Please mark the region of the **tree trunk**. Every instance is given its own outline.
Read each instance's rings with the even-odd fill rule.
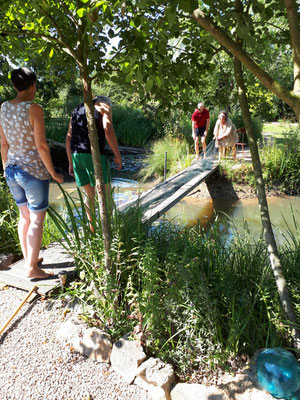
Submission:
[[[95,121],[93,100],[92,97],[91,82],[86,67],[85,71],[81,69],[81,77],[83,88],[84,101],[87,119],[92,158],[94,168],[96,185],[96,191],[98,200],[100,207],[100,217],[104,241],[104,250],[105,266],[108,272],[111,272],[110,246],[111,248],[111,230],[105,190],[105,186],[100,158],[100,154],[98,142],[98,138]]]
[[[282,306],[289,322],[294,346],[296,349],[300,349],[300,332],[297,326],[297,319],[293,309],[293,305],[290,297],[288,288],[282,270],[277,247],[271,224],[266,196],[257,144],[252,127],[251,119],[243,76],[242,66],[240,61],[236,58],[234,58],[234,70],[235,78],[238,90],[239,99],[242,115],[246,130],[251,154],[255,178],[256,184],[256,188],[264,234],[270,259],[271,266],[273,271]]]

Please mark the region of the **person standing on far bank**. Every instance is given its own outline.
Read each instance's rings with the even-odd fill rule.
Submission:
[[[49,148],[46,140],[43,108],[39,105],[32,103],[36,94],[36,76],[34,72],[26,68],[12,70],[11,79],[17,94],[15,98],[2,104],[0,112],[1,153],[5,178],[19,209],[20,214],[18,226],[18,233],[21,247],[25,262],[26,276],[32,279],[42,279],[47,278],[53,274],[41,269],[38,264],[43,260],[38,258],[43,234],[43,223],[48,206],[49,184],[50,177],[59,183],[63,183],[63,175],[56,173],[52,161]]]
[[[192,136],[194,140],[195,149],[196,155],[196,159],[199,160],[199,136],[201,139],[201,143],[204,155],[206,158],[206,144],[205,139],[207,135],[209,127],[210,120],[209,119],[209,112],[204,106],[204,102],[199,102],[197,108],[192,115]]]

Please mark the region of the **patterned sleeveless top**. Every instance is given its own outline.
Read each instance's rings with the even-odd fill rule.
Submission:
[[[0,124],[1,124],[7,141],[9,146],[5,167],[16,163],[22,169],[29,174],[38,179],[43,180],[49,179],[50,175],[42,161],[35,145],[33,130],[29,122],[29,109],[32,103],[27,101],[16,104],[12,104],[7,101],[2,104],[0,112]]]

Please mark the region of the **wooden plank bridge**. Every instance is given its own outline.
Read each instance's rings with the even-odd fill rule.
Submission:
[[[210,176],[216,169],[218,165],[217,157],[213,154],[206,158],[206,159],[194,162],[191,166],[185,169],[149,190],[141,194],[139,198],[131,201],[119,207],[119,211],[124,211],[138,204],[141,206],[143,214],[142,221],[145,222],[153,222],[161,216],[184,197],[187,195]]]

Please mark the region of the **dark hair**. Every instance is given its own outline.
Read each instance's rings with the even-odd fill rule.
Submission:
[[[32,71],[27,68],[19,68],[14,70],[13,70],[11,74],[11,79],[14,86],[19,92],[25,90],[26,90],[32,86],[36,81],[36,74]]]
[[[225,114],[225,121],[227,121],[228,117],[228,115],[226,111],[225,110],[221,110],[223,111],[220,111],[218,116],[219,118],[221,114]]]

